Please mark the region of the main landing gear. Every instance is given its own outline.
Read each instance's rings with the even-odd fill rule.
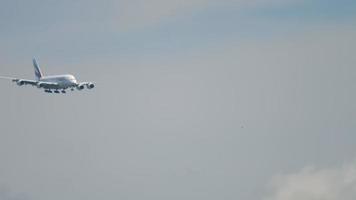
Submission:
[[[67,92],[64,90],[60,90],[62,91],[57,90],[51,91],[53,90],[45,89],[47,90],[44,90],[44,92],[49,93],[61,94],[60,93],[64,94]]]

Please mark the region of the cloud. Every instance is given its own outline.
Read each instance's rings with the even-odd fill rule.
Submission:
[[[274,178],[271,185],[272,187],[272,194],[263,200],[354,200],[356,197],[356,164],[354,163],[337,168],[332,168],[318,169],[310,167],[305,168],[297,173],[279,176]]]
[[[131,28],[144,27],[149,25],[153,25],[174,17],[184,16],[194,11],[206,9],[210,7],[234,7],[238,9],[249,7],[261,6],[282,5],[288,4],[294,2],[302,2],[295,0],[219,0],[221,1],[215,0],[122,0],[117,3],[118,10],[116,18],[117,18],[120,25],[124,28]]]

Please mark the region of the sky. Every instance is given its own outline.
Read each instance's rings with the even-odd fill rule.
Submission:
[[[356,62],[356,2],[351,0],[132,0],[77,0],[73,1],[35,0],[0,0],[0,76],[34,78],[31,57],[37,58],[45,75],[73,73],[81,81],[92,81],[97,84],[94,90],[69,93],[65,95],[50,95],[33,87],[19,87],[6,80],[0,80],[1,99],[0,111],[0,200],[44,200],[151,199],[234,200],[238,199],[259,200],[350,200],[356,198],[356,105],[356,70],[354,66]]]

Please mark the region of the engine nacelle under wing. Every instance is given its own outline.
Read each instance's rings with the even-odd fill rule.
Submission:
[[[89,83],[86,85],[88,89],[93,89],[95,86],[95,84],[91,83]]]
[[[15,80],[16,84],[19,86],[23,86],[25,84],[23,80]]]
[[[79,90],[81,90],[85,89],[85,87],[88,89],[93,89],[95,86],[95,84],[90,82],[84,82],[79,84],[75,87]]]
[[[37,88],[42,88],[43,86],[44,85],[40,82],[39,82],[36,84]]]
[[[83,90],[85,88],[85,84],[79,84],[79,86],[78,84],[76,88],[79,90]]]

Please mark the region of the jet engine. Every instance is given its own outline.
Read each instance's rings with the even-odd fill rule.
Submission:
[[[24,81],[20,80],[19,80],[16,82],[18,86],[23,86],[24,85]]]
[[[38,83],[36,84],[37,88],[42,88],[44,86],[40,83]]]
[[[78,85],[77,88],[79,90],[83,90],[84,89],[84,85]]]
[[[87,86],[88,89],[92,89],[96,86],[92,83],[88,83]]]

